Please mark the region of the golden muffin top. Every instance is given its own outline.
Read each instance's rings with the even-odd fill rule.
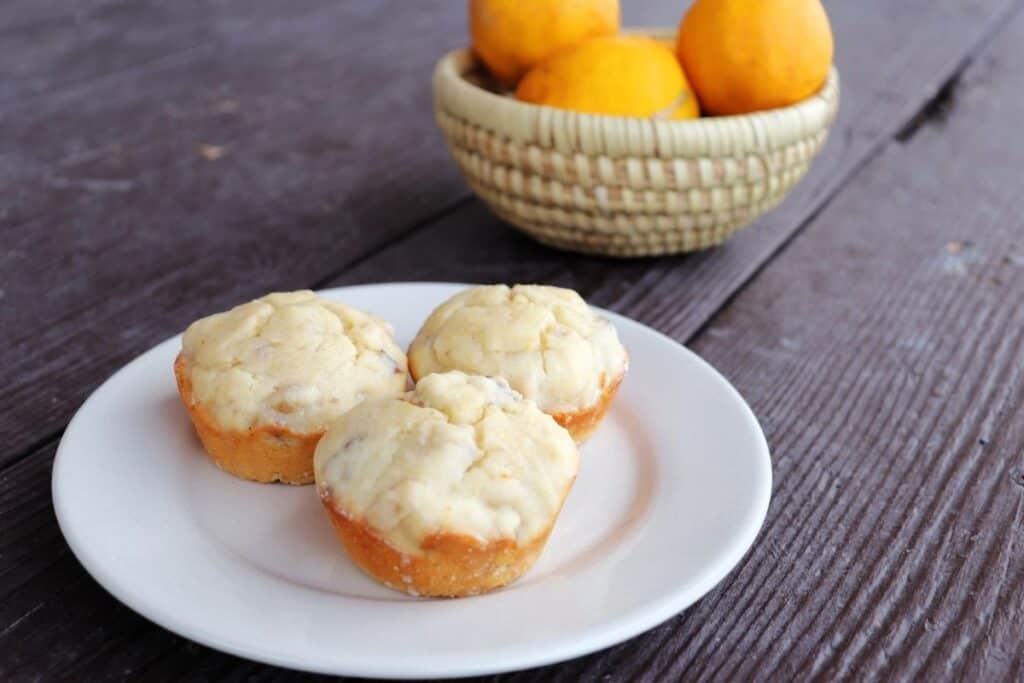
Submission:
[[[471,288],[454,296],[434,310],[409,348],[409,362],[415,377],[420,378],[431,373],[458,370],[472,374],[505,378],[512,387],[548,413],[573,412],[585,409],[597,403],[603,391],[626,371],[628,357],[612,324],[594,312],[575,291],[551,286],[527,285],[492,285]]]
[[[382,320],[342,304],[319,298],[311,290],[270,294],[230,310],[203,318],[190,325],[183,336],[182,351],[192,386],[192,400],[210,412],[222,428],[242,430],[261,425],[278,425],[300,433],[322,431],[333,421],[366,398],[399,395],[406,389],[406,357],[394,340],[390,326]]]
[[[339,419],[318,443],[314,463],[318,491],[338,512],[368,524],[391,546],[402,553],[419,554],[423,540],[438,534],[467,535],[483,542],[508,538],[524,544],[546,532],[553,523],[579,468],[578,449],[567,431],[499,379],[449,372],[429,375],[402,397],[367,400]]]

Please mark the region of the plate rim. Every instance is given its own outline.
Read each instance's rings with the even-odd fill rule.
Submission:
[[[85,570],[107,593],[143,618],[183,638],[247,660],[318,674],[371,677],[392,680],[454,678],[503,673],[553,664],[584,656],[640,635],[677,615],[703,597],[737,567],[752,546],[763,526],[769,508],[773,483],[771,454],[764,432],[750,406],[728,379],[699,355],[671,337],[643,323],[607,309],[590,306],[619,325],[635,326],[684,352],[721,384],[742,409],[741,413],[757,438],[757,480],[761,483],[751,504],[741,533],[734,535],[713,566],[703,572],[703,579],[666,592],[661,600],[609,622],[603,622],[578,635],[524,656],[483,661],[469,656],[459,663],[442,664],[432,669],[401,667],[384,661],[375,666],[357,662],[353,667],[339,661],[339,666],[326,666],[316,662],[304,662],[255,648],[247,648],[221,637],[216,631],[194,626],[147,603],[114,577],[91,555],[86,543],[77,535],[70,518],[67,500],[59,494],[63,456],[81,415],[101,391],[149,353],[179,338],[181,333],[173,335],[146,349],[121,366],[94,389],[78,408],[67,426],[56,451],[51,474],[51,498],[58,526],[73,555]],[[421,281],[390,281],[333,287],[315,290],[318,295],[335,295],[358,290],[412,287],[463,288],[478,286],[472,283]]]

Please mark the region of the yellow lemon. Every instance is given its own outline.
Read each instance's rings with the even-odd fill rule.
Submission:
[[[790,105],[813,95],[826,82],[833,55],[833,39],[827,15],[819,0],[696,0],[681,22],[677,37],[677,53],[706,114],[738,114]]]
[[[469,23],[473,49],[495,77],[508,86],[514,86],[525,72],[558,50],[591,37],[614,35],[619,31],[620,13],[618,0],[469,0]]]
[[[591,39],[557,53],[534,68],[522,79],[515,96],[522,101],[589,113],[636,117],[679,119],[693,118],[699,115],[698,105],[680,65],[670,49],[654,39],[637,36],[620,36]]]

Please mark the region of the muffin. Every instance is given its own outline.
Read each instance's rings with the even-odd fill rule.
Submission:
[[[576,475],[579,462],[577,447],[567,431],[501,380],[450,372],[430,375],[403,397],[371,400],[361,404],[334,423],[316,448],[315,467],[318,492],[343,548],[364,572],[392,589],[414,595],[446,597],[468,596],[495,589],[517,579],[533,564],[543,548]]]
[[[575,291],[549,286],[525,285],[494,285],[475,287],[455,295],[431,314],[409,348],[409,371],[415,381],[432,373],[457,370],[472,374],[503,377],[515,389],[566,428],[578,443],[586,439],[596,428],[604,416],[627,370],[628,356],[611,323],[593,312]]]
[[[310,291],[271,294],[195,322],[186,330],[174,368],[180,395],[207,453],[224,471],[256,482],[312,483],[314,448],[329,424],[366,398],[399,396],[405,391],[407,383],[406,359],[387,323],[360,311],[318,297]]]

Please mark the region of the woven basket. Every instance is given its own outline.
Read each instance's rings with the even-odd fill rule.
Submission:
[[[790,107],[746,115],[672,121],[584,114],[520,102],[486,87],[486,76],[468,49],[447,54],[438,62],[433,79],[436,116],[451,152],[472,189],[497,215],[545,244],[573,251],[622,257],[669,254],[699,250],[718,244],[777,204],[804,174],[824,142],[839,105],[839,79],[834,68],[819,94]],[[670,34],[654,33],[663,40]]]

